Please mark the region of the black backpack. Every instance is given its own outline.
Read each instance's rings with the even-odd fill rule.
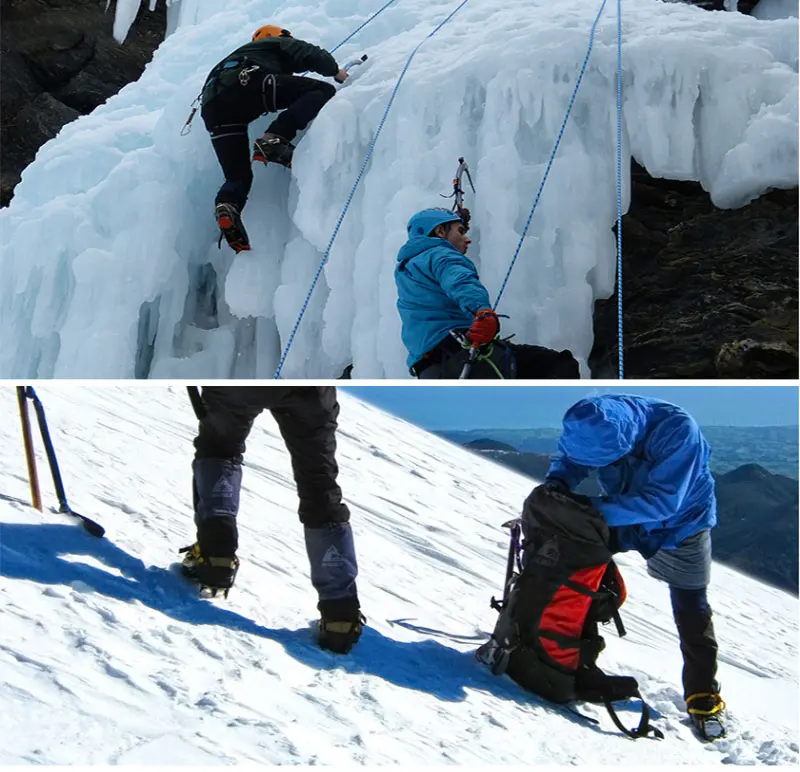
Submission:
[[[625,599],[625,584],[612,556],[609,529],[602,516],[588,498],[542,485],[534,489],[524,503],[522,518],[505,524],[512,532],[502,601],[492,598],[491,605],[500,615],[490,640],[478,649],[476,656],[497,675],[506,673],[524,688],[554,703],[581,701],[604,704],[617,727],[633,739],[652,734],[662,740],[663,734],[649,723],[650,713],[633,676],[608,676],[595,663],[605,645],[597,624],[614,621],[620,637],[626,634],[618,611]],[[638,728],[628,729],[622,724],[613,707],[613,701],[639,699],[643,705]]]

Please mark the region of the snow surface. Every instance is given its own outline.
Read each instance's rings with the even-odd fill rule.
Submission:
[[[323,652],[314,645],[310,625],[316,615],[288,456],[270,414],[259,417],[248,443],[240,519],[242,568],[228,600],[204,601],[170,569],[178,548],[193,541],[190,470],[195,419],[182,386],[57,385],[39,385],[71,505],[105,525],[108,538],[96,540],[56,511],[44,455],[36,450],[46,512],[31,509],[12,386],[0,386],[0,409],[8,418],[0,428],[0,764],[212,764],[217,763],[415,765],[589,764],[634,765],[798,764],[797,598],[715,564],[710,593],[720,647],[720,675],[730,714],[730,737],[711,746],[698,742],[683,721],[679,654],[666,588],[647,576],[638,555],[619,558],[630,596],[622,611],[629,635],[620,640],[610,627],[600,662],[609,672],[635,675],[666,739],[632,741],[619,734],[602,707],[581,706],[601,723],[594,728],[549,706],[477,664],[472,652],[489,634],[496,618],[488,600],[501,592],[507,544],[502,522],[517,515],[532,482],[343,394],[338,445],[340,480],[351,512],[360,566],[359,592],[368,623],[359,645],[345,658]]]
[[[267,20],[277,20],[300,37],[333,49],[384,3],[377,0],[227,0],[183,0],[168,7],[170,34],[140,78],[42,147],[0,217],[0,377],[273,377],[400,73],[413,49],[459,5],[453,0],[397,0],[336,53],[341,63],[365,52],[370,56],[315,120],[298,148],[292,170],[259,167],[244,218],[254,249],[237,257],[225,246],[219,251],[212,203],[222,175],[199,114],[188,137],[179,133],[210,68]],[[470,0],[416,55],[399,90],[282,369],[282,377],[337,377],[350,362],[357,378],[407,377],[392,271],[409,216],[420,208],[445,204],[459,155],[470,164],[478,193],[465,199],[474,216],[472,255],[493,299],[502,285],[558,135],[601,3],[584,0],[499,4],[491,0]],[[627,210],[629,158],[633,156],[655,176],[700,181],[720,207],[739,207],[771,188],[797,186],[797,20],[760,20],[736,13],[710,13],[686,4],[625,0],[623,14],[623,208]],[[613,292],[616,260],[616,24],[614,4],[609,2],[597,29],[593,53],[535,215],[498,311],[509,315],[502,329],[521,341],[573,350],[588,376],[593,302]],[[119,38],[139,6],[130,0],[115,5]],[[268,118],[251,124],[251,138],[264,131]]]

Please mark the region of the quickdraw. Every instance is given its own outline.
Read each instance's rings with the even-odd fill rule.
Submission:
[[[191,130],[191,123],[196,113],[201,99],[201,95],[198,95],[192,103],[190,113],[185,123],[180,132],[180,136],[185,136],[189,134]]]

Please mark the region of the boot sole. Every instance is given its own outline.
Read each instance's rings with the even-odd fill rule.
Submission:
[[[260,155],[254,155],[252,160],[255,162],[261,162],[266,166],[270,163],[283,166],[286,168],[291,168],[291,162],[287,164],[283,164],[279,162],[274,160],[268,159]]]
[[[233,219],[228,215],[222,215],[217,218],[217,223],[225,238],[228,244],[237,254],[242,251],[247,251],[251,250],[250,244],[241,237],[237,236],[230,236],[229,231],[236,228]]]

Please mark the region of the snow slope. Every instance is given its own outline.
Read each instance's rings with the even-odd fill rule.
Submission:
[[[392,271],[409,216],[424,207],[445,205],[460,155],[470,164],[478,193],[465,199],[473,214],[472,255],[493,300],[497,298],[542,181],[583,62],[600,1],[574,0],[499,3],[489,0],[397,0],[335,53],[341,63],[367,52],[369,59],[314,121],[299,146],[292,170],[259,167],[244,218],[254,249],[235,258],[227,246],[218,251],[212,202],[222,176],[199,114],[188,137],[179,133],[210,68],[266,21],[277,20],[300,37],[333,49],[385,4],[380,0],[185,0],[170,5],[170,34],[140,78],[94,112],[64,127],[25,171],[10,207],[0,214],[0,377],[272,377],[285,351],[282,377],[336,377],[352,362],[356,378],[407,377]],[[790,18],[762,20],[735,13],[710,13],[682,3],[628,0],[623,5],[622,207],[627,210],[629,158],[634,157],[655,176],[699,181],[722,208],[742,206],[770,188],[797,186],[797,21]],[[545,187],[498,310],[516,340],[572,350],[583,364],[592,348],[592,304],[613,292],[616,261],[616,5],[609,1],[597,27],[592,54]],[[301,323],[297,320],[350,196],[355,191]],[[402,68],[422,40],[379,135],[377,131]],[[139,6],[130,0],[116,5],[119,37]],[[266,118],[251,124],[251,138],[264,131]],[[455,10],[452,20],[429,40],[427,36]],[[354,187],[373,142],[375,147],[359,184]]]
[[[472,656],[495,622],[488,598],[500,591],[507,547],[501,523],[517,514],[531,482],[342,394],[339,446],[341,481],[352,515],[361,570],[359,591],[369,623],[357,648],[343,658],[316,649],[309,626],[315,614],[288,458],[270,415],[260,417],[248,444],[241,517],[242,569],[228,601],[203,601],[170,569],[177,548],[192,541],[189,472],[194,421],[183,387],[61,384],[40,385],[71,505],[107,526],[107,539],[93,539],[64,515],[30,509],[13,387],[0,386],[0,408],[7,417],[0,431],[0,764],[204,764],[242,762],[310,764],[586,764],[601,758],[606,765],[798,763],[797,599],[716,564],[711,593],[721,651],[720,673],[731,714],[731,737],[710,747],[699,743],[682,722],[680,659],[665,588],[646,576],[638,556],[621,557],[630,597],[623,610],[629,636],[619,640],[609,627],[601,665],[637,677],[667,739],[631,741],[618,733],[602,708],[584,706],[601,724],[591,727],[490,674]],[[38,463],[47,507],[54,503],[43,456]]]

